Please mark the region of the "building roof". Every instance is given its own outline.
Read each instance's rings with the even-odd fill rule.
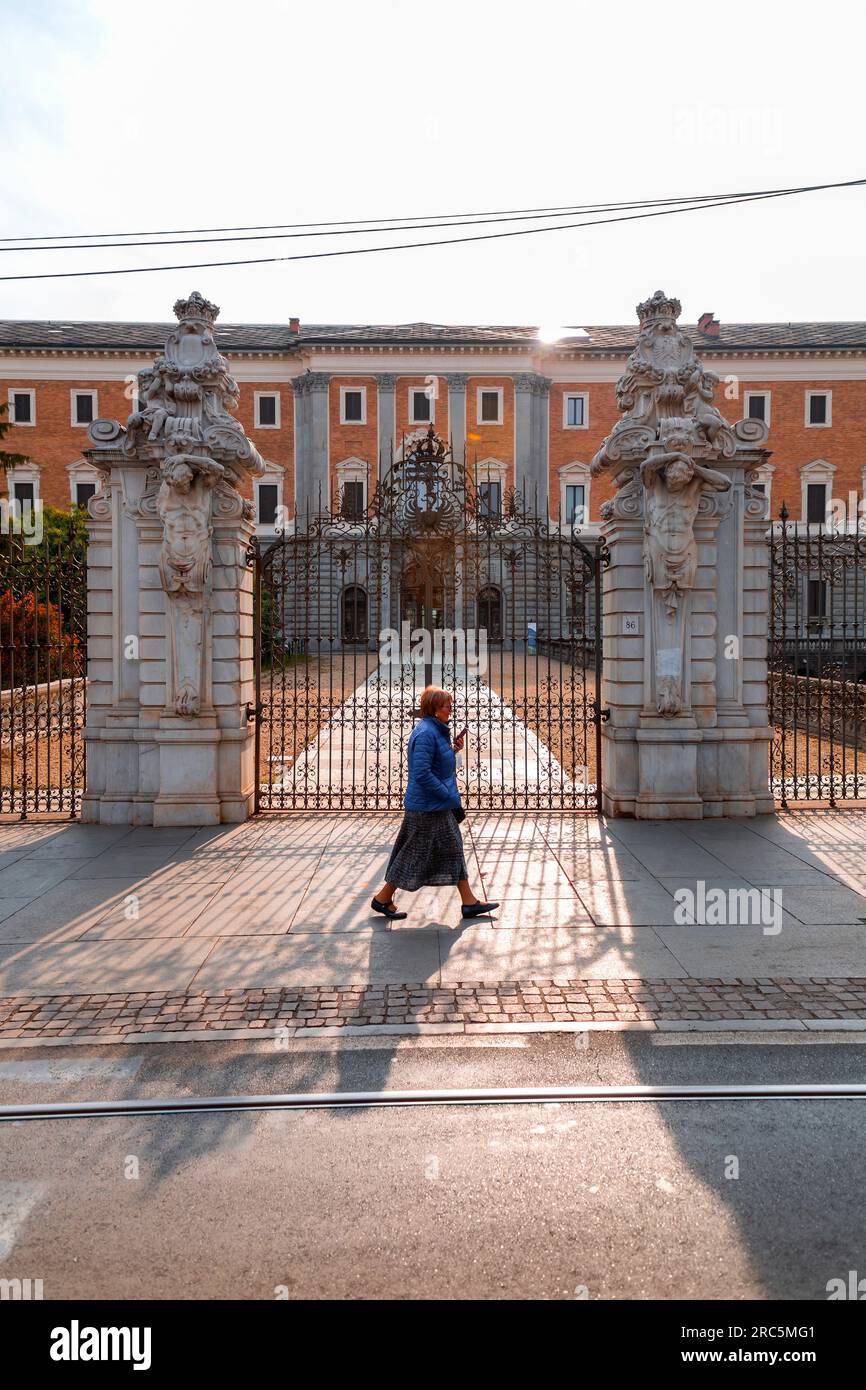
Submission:
[[[426,323],[377,325],[304,324],[294,333],[288,324],[216,324],[216,342],[227,353],[260,352],[293,353],[306,348],[352,346],[502,347],[538,349],[538,329],[533,326],[493,325],[453,325]],[[106,321],[34,321],[0,320],[0,351],[81,350],[119,350],[155,352],[161,350],[173,324]],[[681,325],[701,351],[866,350],[866,322],[720,323],[717,337],[701,331],[696,325]],[[628,353],[636,343],[637,325],[595,325],[565,330],[557,345],[583,352]]]

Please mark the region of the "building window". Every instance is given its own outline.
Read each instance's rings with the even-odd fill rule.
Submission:
[[[432,422],[434,417],[432,396],[423,388],[410,388],[410,424],[420,424]]]
[[[581,529],[589,524],[590,510],[590,474],[588,465],[577,461],[563,465],[559,470],[560,487],[559,498],[559,525],[561,530]]]
[[[824,524],[826,519],[827,501],[827,485],[824,481],[817,483],[808,483],[806,489],[806,520],[808,524]]]
[[[364,494],[364,482],[360,480],[350,480],[343,483],[341,493],[341,514],[348,521],[359,521],[363,518],[365,509]]]
[[[84,391],[72,390],[71,395],[71,422],[73,426],[87,426],[97,418],[98,405],[97,407],[98,393],[95,391]]]
[[[828,587],[827,582],[818,578],[809,578],[807,582],[807,622],[812,625],[819,625],[827,618],[827,593]]]
[[[584,393],[567,393],[564,397],[564,413],[563,422],[564,428],[573,429],[588,428],[588,395]]]
[[[570,527],[574,526],[579,527],[585,524],[587,519],[586,512],[586,487],[582,484],[567,484],[565,489],[566,511],[565,517],[566,525]]]
[[[7,418],[10,422],[19,425],[35,425],[36,421],[35,404],[35,389],[10,389],[9,394],[9,406]]]
[[[366,423],[366,388],[354,388],[340,387],[341,412],[339,421],[343,424]]]
[[[483,480],[478,485],[479,512],[482,517],[497,519],[501,517],[501,482],[497,480]]]
[[[488,643],[501,643],[503,639],[503,597],[501,589],[492,585],[481,588],[478,593],[477,604],[477,629],[486,631]]]
[[[279,485],[275,483],[258,483],[257,488],[257,521],[260,526],[275,527],[279,502]]]
[[[97,490],[97,484],[93,482],[82,482],[74,482],[74,499],[75,505],[82,508],[86,507],[91,497],[94,496]]]
[[[755,392],[748,391],[744,392],[746,418],[761,421],[769,427],[770,421],[770,394],[766,392]]]
[[[477,395],[477,423],[482,424],[501,424],[503,420],[503,388],[478,388]]]
[[[342,621],[343,639],[344,643],[359,644],[366,643],[368,638],[368,597],[365,589],[358,585],[350,585],[342,593]]]
[[[805,422],[806,426],[829,427],[831,423],[831,393],[823,391],[806,391],[806,405]]]
[[[36,503],[36,484],[31,481],[18,480],[12,479],[9,484],[10,497],[22,507],[28,507],[32,510]]]
[[[254,396],[255,404],[255,428],[280,428],[280,399],[278,394],[270,393],[256,392]]]

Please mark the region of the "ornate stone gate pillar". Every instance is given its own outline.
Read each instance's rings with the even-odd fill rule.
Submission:
[[[774,809],[769,784],[767,694],[768,575],[766,501],[749,487],[752,470],[767,459],[765,425],[749,419],[730,427],[712,403],[717,378],[705,372],[686,333],[676,324],[681,305],[659,291],[637,309],[640,325],[637,344],[616,390],[622,417],[593,460],[591,473],[611,472],[617,492],[602,508],[603,531],[611,559],[604,576],[605,669],[601,702],[611,710],[602,732],[603,804],[608,814],[653,818],[753,815]]]
[[[218,309],[196,292],[173,307],[179,321],[153,368],[139,373],[139,406],[123,428],[117,421],[97,420],[91,427],[87,459],[101,472],[102,485],[90,502],[88,704],[85,734],[88,745],[88,780],[81,817],[88,822],[167,825],[203,825],[244,819],[251,810],[255,775],[252,728],[246,716],[254,697],[252,651],[252,573],[246,557],[253,532],[252,506],[238,491],[244,473],[263,473],[264,462],[229,411],[237,406],[238,389],[213,339]]]

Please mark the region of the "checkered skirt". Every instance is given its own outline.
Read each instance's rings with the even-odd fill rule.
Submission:
[[[385,876],[386,881],[412,893],[423,886],[456,885],[459,881],[468,877],[460,828],[451,810],[406,812],[391,854]]]

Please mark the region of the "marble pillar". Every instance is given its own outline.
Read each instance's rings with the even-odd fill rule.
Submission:
[[[247,553],[254,530],[252,507],[239,490],[244,473],[263,473],[265,465],[232,413],[238,403],[238,389],[215,345],[213,326],[219,310],[196,292],[174,305],[179,324],[168,336],[165,351],[139,378],[139,407],[125,424],[101,419],[90,425],[87,459],[100,472],[101,487],[89,502],[88,605],[93,614],[112,614],[111,628],[88,648],[88,700],[84,734],[88,747],[88,774],[81,819],[104,824],[205,825],[244,819],[252,810],[255,770],[252,726],[246,715],[254,699],[252,577]]]
[[[395,374],[376,373],[377,391],[378,471],[379,480],[385,476],[392,464],[396,447],[396,384],[397,378]]]
[[[751,816],[774,809],[769,786],[767,692],[768,571],[766,502],[750,485],[755,469],[766,463],[766,426],[748,419],[731,427],[712,403],[717,380],[698,362],[691,339],[678,327],[679,303],[659,291],[639,307],[638,341],[616,390],[622,417],[593,460],[592,474],[609,473],[617,492],[602,508],[602,533],[610,557],[603,576],[605,657],[602,702],[611,712],[602,729],[603,802],[606,813],[652,819]]]

